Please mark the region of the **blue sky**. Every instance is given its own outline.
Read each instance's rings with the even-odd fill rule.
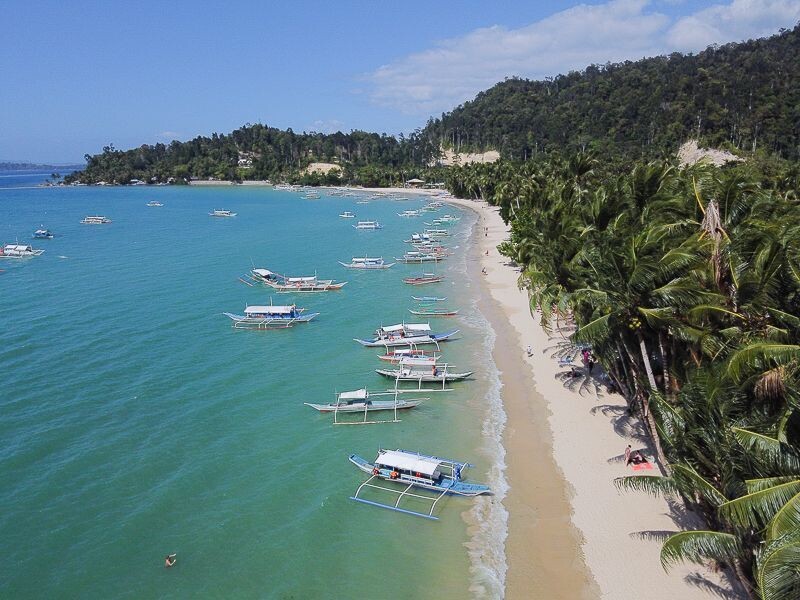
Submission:
[[[614,0],[603,2],[462,1],[453,3],[411,1],[388,3],[372,1],[268,2],[87,2],[44,2],[5,0],[0,21],[0,159],[64,162],[76,161],[112,142],[118,149],[232,130],[249,121],[302,131],[367,130],[396,133],[423,126],[429,116],[446,111],[507,76],[546,77],[595,63],[631,59],[673,51],[698,51],[708,45],[768,35],[782,27],[791,28],[800,20],[800,0],[723,0],[719,2],[682,0]]]

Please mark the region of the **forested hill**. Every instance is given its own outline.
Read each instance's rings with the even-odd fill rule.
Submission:
[[[481,93],[474,99],[428,123],[424,133],[460,151],[499,150],[504,158],[523,159],[543,150],[572,150],[590,147],[632,156],[671,153],[688,137],[698,137],[704,144],[749,150],[762,148],[790,159],[800,158],[800,25],[769,38],[711,47],[696,55],[674,54],[632,62],[596,66],[543,81],[508,79]]]
[[[125,151],[115,149],[113,145],[105,146],[101,154],[86,156],[87,168],[68,177],[66,181],[127,183],[134,179],[147,182],[182,182],[191,177],[235,180],[246,179],[300,180],[302,171],[312,162],[326,162],[339,164],[345,181],[356,181],[365,185],[388,185],[388,179],[404,168],[407,176],[417,176],[439,149],[418,131],[407,137],[356,131],[348,133],[298,133],[258,124],[248,124],[228,134],[214,134],[209,137],[201,136],[185,142],[174,141],[169,144],[146,145]],[[326,176],[306,176],[307,183],[323,183]],[[331,183],[340,181],[332,175]]]

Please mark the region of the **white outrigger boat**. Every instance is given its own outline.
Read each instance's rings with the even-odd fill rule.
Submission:
[[[341,218],[355,218],[356,216],[355,214],[349,211],[345,211],[338,216]]]
[[[447,297],[423,296],[412,296],[412,299],[416,301],[425,303],[430,302],[437,302],[446,301]]]
[[[320,313],[305,313],[305,308],[298,308],[294,305],[256,305],[245,307],[244,316],[226,312],[222,313],[233,321],[233,327],[239,329],[256,329],[260,330],[288,328],[297,323],[306,323],[317,317]]]
[[[373,230],[382,229],[383,227],[379,222],[375,221],[358,221],[353,227],[360,230]]]
[[[467,463],[400,449],[394,450],[379,449],[377,456],[372,463],[353,453],[349,457],[350,462],[370,477],[361,484],[351,499],[362,503],[428,519],[439,520],[433,514],[437,504],[447,494],[470,497],[492,493],[488,485],[464,482],[462,478],[463,472],[474,465]],[[390,504],[386,504],[361,497],[362,492],[373,489],[396,494],[398,499]],[[409,498],[430,502],[430,510],[426,513],[400,507],[401,501]],[[382,486],[372,482],[377,479],[402,484],[404,489]],[[434,497],[411,492],[413,488],[430,491],[438,494]]]
[[[396,262],[411,264],[430,262],[438,262],[444,260],[446,256],[439,253],[432,252],[432,253],[416,251],[410,251],[405,253],[402,257],[395,257]]]
[[[398,216],[403,217],[417,217],[421,215],[420,211],[414,210],[404,210],[403,212],[399,213],[397,213]]]
[[[403,359],[410,358],[427,358],[438,359],[440,355],[431,353],[423,349],[411,348],[400,348],[402,349],[389,350],[383,355],[378,355],[378,359],[393,364],[399,364]]]
[[[437,344],[448,340],[460,331],[454,330],[442,333],[432,333],[429,324],[402,323],[395,325],[379,327],[375,332],[375,337],[369,340],[354,338],[356,342],[366,347],[384,347],[413,346],[427,344]]]
[[[430,400],[430,398],[416,398],[405,400],[398,397],[405,390],[390,390],[379,392],[369,392],[364,388],[338,393],[334,402],[327,404],[303,403],[320,412],[334,414],[334,424],[368,424],[392,422],[399,422],[397,411],[416,407],[423,401]],[[380,411],[393,411],[393,419],[387,420],[368,420],[368,413]],[[363,420],[355,421],[338,421],[338,413],[353,414],[363,414]],[[392,400],[373,400],[372,397],[382,397],[384,396],[392,396]]]
[[[213,217],[233,217],[237,216],[237,213],[231,211],[226,209],[216,209],[207,214]]]
[[[146,206],[151,207],[163,207],[163,203],[159,202],[155,200],[152,200],[146,204]]]
[[[46,251],[43,249],[34,249],[32,246],[24,244],[6,244],[0,247],[0,259],[16,259],[29,258],[39,256]]]
[[[427,234],[423,233],[412,233],[411,238],[404,240],[405,243],[416,244],[425,243],[431,241],[431,237]]]
[[[320,280],[317,276],[289,277],[277,274],[269,270],[260,268],[253,268],[248,277],[251,281],[265,284],[280,293],[304,293],[334,291],[340,290],[348,282],[337,282],[334,280]]]
[[[42,228],[36,230],[33,235],[33,238],[38,239],[54,239],[54,234],[48,229]]]
[[[344,267],[352,269],[373,270],[387,269],[392,267],[396,263],[386,263],[382,257],[352,257],[350,263],[346,263],[338,261]]]
[[[376,373],[386,377],[394,379],[398,382],[403,381],[417,382],[421,388],[422,383],[441,383],[443,387],[446,383],[468,379],[474,372],[449,372],[452,365],[444,364],[438,364],[438,357],[415,357],[413,358],[404,358],[399,362],[398,369],[376,369]]]
[[[424,233],[431,238],[435,238],[448,237],[450,234],[447,229],[426,229]]]
[[[111,224],[112,220],[104,216],[87,216],[79,222],[82,224],[98,225],[101,224]]]

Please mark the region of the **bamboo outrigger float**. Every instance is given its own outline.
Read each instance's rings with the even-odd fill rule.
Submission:
[[[465,469],[472,466],[471,464],[405,450],[389,450],[379,449],[376,459],[372,463],[355,454],[350,454],[349,461],[369,476],[349,499],[362,503],[432,520],[439,520],[433,513],[439,501],[447,494],[471,497],[491,493],[488,485],[463,482],[462,475]],[[392,505],[366,499],[360,496],[363,491],[372,489],[397,494],[397,499]],[[427,514],[400,507],[401,502],[409,497],[432,503]],[[403,489],[373,484],[375,479],[401,484]],[[434,497],[411,492],[413,488],[435,492]]]

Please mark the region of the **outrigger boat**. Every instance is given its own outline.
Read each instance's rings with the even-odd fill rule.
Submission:
[[[387,350],[386,354],[377,356],[380,360],[394,364],[398,364],[405,358],[429,358],[438,359],[440,355],[432,354],[425,350],[413,348],[404,348],[391,351]]]
[[[458,315],[459,311],[458,309],[447,309],[427,308],[421,307],[418,309],[409,309],[410,313],[417,316],[448,317],[454,316]]]
[[[403,217],[416,217],[420,215],[420,211],[414,210],[406,210],[401,213],[397,213],[398,216]]]
[[[354,228],[362,230],[373,230],[382,229],[383,227],[379,222],[375,221],[358,221],[357,224],[353,225]]]
[[[438,364],[438,357],[425,357],[423,358],[405,358],[400,361],[397,369],[375,369],[376,373],[386,377],[394,379],[398,382],[403,381],[418,382],[420,386],[424,383],[439,383],[443,385],[449,382],[465,380],[471,376],[474,372],[452,372],[448,370],[453,365],[443,364]]]
[[[470,497],[492,493],[488,485],[464,482],[462,478],[463,473],[471,464],[400,449],[394,450],[379,449],[376,459],[370,462],[355,454],[349,456],[349,461],[370,477],[360,485],[355,493],[350,499],[366,504],[433,520],[439,520],[433,514],[437,504],[447,494]],[[386,504],[366,499],[360,496],[365,489],[374,489],[398,495],[396,501],[391,504]],[[401,501],[407,497],[432,503],[427,513],[415,511],[400,507]],[[372,482],[376,479],[399,483],[405,486],[403,490],[377,485]],[[434,497],[411,492],[412,488],[431,491],[438,494]]]
[[[446,229],[426,229],[424,233],[428,235],[430,238],[434,238],[447,237],[450,235],[449,231]]]
[[[339,290],[348,282],[337,282],[333,280],[322,280],[317,278],[316,273],[314,276],[296,277],[289,277],[277,274],[266,269],[254,268],[248,278],[252,281],[265,284],[280,293],[303,293],[333,291]]]
[[[375,337],[369,340],[354,338],[355,341],[366,347],[381,347],[412,346],[427,344],[437,344],[453,337],[460,330],[454,330],[442,333],[432,333],[429,324],[421,324],[403,323],[395,325],[379,327],[375,332]]]
[[[87,216],[79,222],[82,224],[98,225],[101,224],[111,224],[112,220],[104,216]]]
[[[385,263],[383,257],[353,257],[350,263],[346,263],[338,261],[341,265],[347,268],[354,269],[368,270],[387,269],[393,266],[396,263]]]
[[[433,262],[438,262],[444,259],[446,257],[438,253],[425,253],[417,251],[406,252],[402,257],[395,257],[395,261],[408,264],[416,263]]]
[[[33,238],[38,239],[51,239],[55,236],[50,230],[46,229],[38,229],[33,233]]]
[[[159,202],[155,200],[152,200],[146,204],[146,206],[151,207],[163,207],[163,203]]]
[[[226,312],[222,313],[233,321],[233,327],[239,329],[257,329],[262,330],[271,329],[288,328],[297,323],[306,323],[317,317],[320,313],[304,313],[305,309],[290,305],[279,306],[275,305],[262,305],[258,306],[246,306],[243,316]]]
[[[435,302],[446,301],[447,297],[422,296],[420,297],[412,296],[412,299],[419,302]]]
[[[349,211],[345,211],[338,216],[341,218],[355,218],[356,216],[355,214]]]
[[[421,243],[430,242],[431,238],[429,235],[425,234],[416,233],[412,233],[411,238],[404,240],[405,243],[417,244]]]
[[[422,402],[431,398],[417,398],[406,400],[398,398],[399,394],[412,391],[394,390],[389,390],[381,392],[369,392],[364,388],[358,390],[342,392],[337,394],[335,402],[327,404],[303,403],[320,412],[334,414],[334,425],[349,424],[367,424],[397,422],[401,421],[397,418],[397,411],[416,407]],[[393,411],[393,419],[387,420],[367,420],[369,412]],[[363,420],[355,421],[338,421],[339,412],[349,414],[356,413],[363,414]],[[373,396],[393,396],[393,400],[371,400]]]
[[[33,249],[30,245],[22,244],[6,244],[0,247],[0,259],[16,259],[29,258],[39,256],[46,251],[43,249]]]
[[[444,276],[438,275],[432,273],[428,273],[420,276],[414,277],[409,277],[403,278],[403,282],[407,284],[414,285],[421,285],[441,282],[444,280]]]
[[[233,217],[237,216],[237,213],[231,211],[226,209],[216,209],[207,214],[213,217]]]

